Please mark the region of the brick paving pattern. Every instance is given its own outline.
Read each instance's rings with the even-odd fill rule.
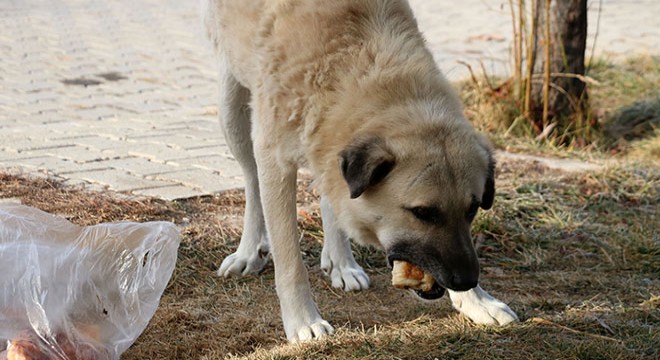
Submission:
[[[196,1],[164,0],[3,0],[0,5],[0,170],[36,176],[49,176],[68,184],[171,199],[210,194],[242,186],[241,172],[222,138],[217,120],[215,71],[212,54],[200,30]],[[410,0],[434,55],[451,80],[466,76],[466,68],[457,61],[466,61],[478,69],[480,61],[492,73],[506,73],[511,36],[507,1],[466,0],[459,3],[447,0]],[[653,0],[624,1],[604,0],[598,43],[604,55],[613,57],[638,53],[659,53],[660,2]],[[591,10],[596,9],[601,2],[591,1]],[[590,20],[594,24],[596,11],[591,11]]]

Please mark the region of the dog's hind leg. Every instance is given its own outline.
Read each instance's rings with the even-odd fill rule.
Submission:
[[[341,288],[345,291],[362,290],[368,288],[370,283],[368,276],[363,269],[355,260],[351,250],[350,240],[346,236],[337,226],[334,212],[330,204],[325,197],[321,196],[321,210],[324,234],[324,240],[321,259],[321,267],[325,274],[330,277],[333,287],[337,288]]]
[[[245,195],[246,201],[242,236],[237,251],[224,259],[218,271],[219,276],[244,275],[260,272],[268,261],[269,245],[260,197],[257,167],[254,156],[253,142],[251,136],[251,124],[249,103],[250,97],[250,91],[242,86],[238,82],[222,65],[220,71],[220,100],[219,104],[220,118],[225,139],[232,153],[242,168],[245,180]]]
[[[467,291],[460,292],[456,291],[448,290],[452,304],[458,311],[466,316],[477,324],[496,325],[504,325],[518,320],[517,316],[509,306],[499,300],[494,298],[477,285],[476,287]]]

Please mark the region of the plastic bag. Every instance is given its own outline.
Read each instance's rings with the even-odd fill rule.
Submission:
[[[62,218],[22,205],[0,206],[0,359],[117,359],[140,335],[155,312],[163,292],[172,274],[181,238],[176,226],[170,222],[124,223],[103,224],[85,227],[75,225]]]

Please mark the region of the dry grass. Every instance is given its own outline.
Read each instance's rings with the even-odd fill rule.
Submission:
[[[562,144],[558,139],[580,135],[579,131],[572,133],[556,134],[535,141],[536,133],[523,114],[523,104],[515,92],[515,84],[513,79],[504,80],[490,77],[485,74],[474,75],[472,79],[458,84],[466,109],[467,116],[479,129],[490,134],[498,147],[510,150],[541,153],[551,152],[557,155],[565,155],[567,151],[573,155],[577,155],[571,151],[577,148],[594,150],[609,154],[613,152],[624,153],[633,148],[628,140],[653,136],[653,131],[660,125],[660,94],[658,87],[660,80],[660,57],[647,55],[640,56],[616,63],[601,59],[594,61],[587,71],[588,87],[591,111],[588,119],[594,126],[589,141],[585,142],[577,137],[569,144]]]
[[[642,99],[652,99],[660,96],[658,85],[660,81],[660,56],[642,55],[637,57],[627,59],[622,62],[615,63],[602,59],[596,59],[588,71],[588,75],[596,80],[600,85],[591,88],[592,104],[596,109],[606,115]]]
[[[286,345],[274,288],[272,265],[260,276],[226,279],[214,275],[223,258],[235,250],[239,238],[244,198],[240,191],[170,203],[151,199],[128,199],[114,195],[67,188],[49,181],[0,174],[0,198],[19,197],[22,203],[63,215],[79,225],[121,220],[170,220],[180,225],[184,236],[175,273],[148,328],[121,359],[214,359],[226,357],[267,359],[294,358],[344,359],[349,358],[384,359],[407,358],[635,359],[660,357],[657,345],[660,332],[660,282],[657,271],[660,267],[660,222],[658,218],[660,178],[657,166],[639,166],[636,161],[597,173],[568,174],[549,170],[529,162],[502,162],[498,169],[498,192],[494,209],[480,214],[472,228],[481,258],[483,287],[506,302],[518,313],[523,322],[500,329],[474,325],[452,310],[447,299],[425,304],[390,286],[390,274],[382,252],[355,247],[356,257],[372,278],[372,289],[357,294],[333,289],[318,268],[322,237],[317,195],[304,178],[299,185],[300,225],[304,233],[302,247],[316,298],[323,314],[338,330],[335,337],[303,345]]]

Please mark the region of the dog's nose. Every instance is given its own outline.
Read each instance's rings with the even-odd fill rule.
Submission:
[[[466,291],[472,289],[478,285],[478,276],[474,276],[466,275],[468,276],[457,274],[451,275],[450,281],[448,285],[449,288],[455,291]]]

